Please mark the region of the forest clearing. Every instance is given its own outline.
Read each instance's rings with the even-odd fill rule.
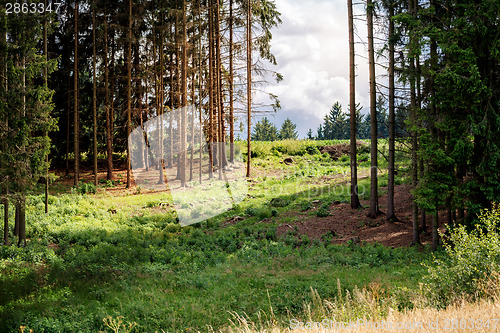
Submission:
[[[459,332],[498,332],[500,273],[500,0],[205,0],[16,0],[0,2],[0,196],[2,231],[0,250],[0,332],[333,332],[352,331]]]

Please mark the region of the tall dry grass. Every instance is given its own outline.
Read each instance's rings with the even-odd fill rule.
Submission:
[[[351,293],[340,294],[334,301],[321,300],[316,291],[312,290],[312,302],[304,305],[304,312],[301,318],[290,318],[281,322],[275,317],[272,307],[267,315],[262,311],[257,322],[250,321],[247,316],[235,314],[231,325],[217,332],[223,333],[270,333],[287,332],[300,333],[339,332],[434,332],[500,332],[500,294],[497,287],[498,278],[488,279],[484,284],[485,288],[491,292],[488,298],[473,302],[463,300],[440,310],[428,306],[425,298],[421,292],[414,300],[415,307],[410,310],[399,311],[393,307],[394,303],[391,296],[387,297],[386,293],[380,285],[373,284],[360,290],[356,289]]]

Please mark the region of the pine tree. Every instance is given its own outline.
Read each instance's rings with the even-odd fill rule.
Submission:
[[[294,140],[298,138],[298,134],[296,130],[296,124],[294,124],[288,117],[283,123],[279,132],[278,137],[281,140],[292,139]]]
[[[275,125],[270,122],[267,117],[264,117],[261,121],[257,122],[254,127],[254,131],[252,134],[251,139],[254,141],[274,141],[278,139],[278,131]]]

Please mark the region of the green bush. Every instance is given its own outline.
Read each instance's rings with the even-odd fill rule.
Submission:
[[[97,187],[92,183],[88,183],[80,182],[77,188],[76,189],[77,193],[82,194],[95,194],[97,191]]]
[[[500,272],[500,234],[498,230],[500,223],[500,204],[495,204],[491,210],[484,210],[480,216],[474,230],[468,232],[465,226],[461,225],[451,229],[449,237],[444,243],[446,257],[442,259],[434,259],[434,266],[428,267],[428,289],[432,300],[439,306],[445,306],[454,301],[465,298],[473,300],[485,296],[481,288],[488,279],[496,273]]]

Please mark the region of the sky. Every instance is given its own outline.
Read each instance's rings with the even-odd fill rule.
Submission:
[[[345,113],[349,111],[349,68],[347,6],[347,0],[275,0],[283,22],[279,27],[272,30],[273,37],[271,49],[277,60],[277,66],[268,65],[271,69],[283,74],[284,80],[279,83],[269,84],[264,90],[277,95],[281,104],[281,109],[277,113],[267,114],[268,118],[279,128],[285,118],[290,118],[297,126],[299,138],[304,138],[310,127],[315,135],[317,128],[334,103],[339,100]],[[368,104],[368,63],[363,57],[357,57],[356,82],[356,101],[366,108]],[[357,24],[357,34],[363,39],[366,35],[366,26],[360,20]],[[358,44],[355,52],[363,56],[367,54],[364,45]],[[263,101],[268,99],[260,93],[255,99]],[[355,11],[362,13],[363,9],[359,6]]]

